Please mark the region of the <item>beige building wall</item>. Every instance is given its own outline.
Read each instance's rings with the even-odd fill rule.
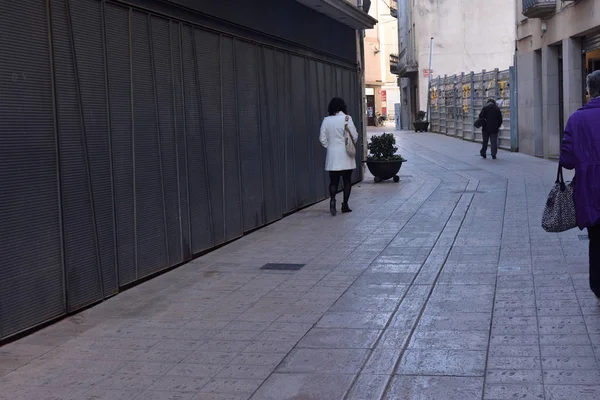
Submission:
[[[596,60],[595,68],[600,68],[600,49],[593,49],[583,54],[584,35],[597,33],[600,28],[600,0],[581,0],[577,2],[568,2],[557,0],[555,14],[548,16],[544,22],[538,18],[529,19],[522,15],[522,1],[516,5],[517,21],[517,62],[518,84],[518,123],[519,151],[541,157],[554,158],[559,157],[561,133],[570,115],[586,101],[584,78],[587,72],[588,62]]]
[[[381,90],[385,90],[386,94],[386,98],[385,107],[387,107],[387,114],[390,119],[394,119],[394,104],[399,102],[400,93],[397,84],[397,77],[390,72],[389,57],[391,53],[397,53],[398,49],[398,20],[390,15],[389,0],[373,0],[369,12],[370,15],[378,20],[378,24],[374,28],[365,31],[365,81],[366,87],[375,89],[375,111],[382,114],[383,103]]]
[[[515,25],[516,21],[515,6],[523,0],[408,0],[414,2],[412,15],[415,26],[416,41],[419,70],[419,110],[427,110],[428,80],[424,75],[424,70],[429,68],[430,38],[434,36],[433,60],[432,67],[434,77],[457,74],[464,72],[499,69],[507,69],[513,65],[516,33]]]

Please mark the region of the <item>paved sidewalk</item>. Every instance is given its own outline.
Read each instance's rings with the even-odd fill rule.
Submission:
[[[555,175],[555,163],[523,155],[500,152],[498,160],[480,159],[477,145],[433,134],[397,133],[401,153],[409,160],[401,169],[401,183],[374,184],[369,178],[355,188],[352,198],[353,214],[329,217],[326,202],[306,209],[217,251],[119,295],[107,302],[0,349],[0,400],[76,399],[209,400],[358,399],[432,399],[436,400],[507,399],[600,399],[600,370],[597,357],[600,343],[600,310],[587,287],[587,240],[581,231],[547,235],[540,227],[541,211]],[[271,272],[258,269],[270,262],[306,264],[300,271]]]

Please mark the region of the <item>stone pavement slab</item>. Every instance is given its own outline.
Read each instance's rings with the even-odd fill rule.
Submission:
[[[177,399],[181,400],[292,399],[437,399],[600,399],[600,308],[587,286],[587,242],[585,232],[545,233],[540,226],[541,212],[555,175],[556,163],[523,155],[500,152],[498,160],[480,159],[478,145],[433,134],[396,133],[401,154],[409,161],[402,166],[400,183],[386,182],[377,185],[368,177],[353,189],[351,214],[329,217],[326,202],[310,207],[181,267],[131,289],[99,305],[0,348],[0,400],[77,399]],[[297,271],[260,270],[265,263],[294,263],[306,265]]]

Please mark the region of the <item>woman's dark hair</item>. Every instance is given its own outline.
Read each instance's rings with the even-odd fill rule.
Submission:
[[[347,108],[346,104],[343,99],[338,97],[334,97],[330,102],[328,108],[328,112],[330,116],[331,116],[335,115],[341,111],[345,114],[347,114]]]

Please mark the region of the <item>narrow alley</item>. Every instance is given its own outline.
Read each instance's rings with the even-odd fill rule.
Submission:
[[[401,167],[401,181],[376,184],[368,176],[352,190],[352,213],[331,218],[326,202],[307,208],[207,255],[135,287],[107,301],[6,346],[0,349],[0,400],[76,399],[205,400],[363,399],[458,400],[487,399],[600,399],[600,369],[597,358],[600,344],[600,310],[587,284],[587,235],[579,231],[548,235],[540,226],[542,209],[556,173],[556,163],[516,153],[500,152],[498,160],[479,158],[479,145],[429,133],[398,132],[397,139],[401,154],[409,161]],[[267,263],[292,264],[296,270],[261,270]]]

